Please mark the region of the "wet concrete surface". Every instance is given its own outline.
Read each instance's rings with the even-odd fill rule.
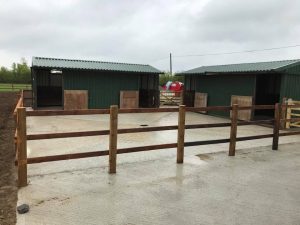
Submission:
[[[18,224],[159,224],[300,224],[300,194],[299,190],[300,178],[300,136],[281,137],[279,151],[271,151],[271,138],[237,143],[237,153],[235,157],[227,157],[228,144],[222,144],[191,147],[185,148],[185,161],[183,165],[176,165],[176,149],[169,149],[118,155],[117,174],[112,176],[107,173],[108,157],[99,157],[28,165],[29,185],[19,190],[19,204],[26,203],[30,205],[30,213],[18,216]],[[87,116],[28,117],[28,134],[41,133],[108,129],[108,115],[91,115]],[[28,157],[91,151],[107,150],[108,146],[108,136],[86,137],[33,141],[28,142]],[[176,142],[176,130],[156,132],[118,135],[118,148]],[[142,123],[152,126],[177,125],[177,113],[159,113],[155,114],[119,114],[119,128],[139,127]],[[186,141],[209,140],[229,137],[229,127],[190,130],[186,131]],[[229,120],[195,113],[187,113],[187,124],[227,122]],[[238,136],[246,136],[271,133],[272,129],[259,126],[240,126],[238,130]]]
[[[188,155],[185,159],[184,164],[179,165],[175,163],[175,157],[163,159],[123,164],[118,167],[118,173],[114,175],[109,175],[105,166],[80,170],[76,170],[40,175],[30,176],[30,185],[19,190],[19,203],[27,202],[30,206],[30,212],[23,215],[18,215],[18,224],[46,224],[57,225],[64,224],[69,225],[80,224],[121,224],[172,224],[176,225],[189,224],[193,225],[206,224],[226,224],[230,225],[239,224],[274,225],[298,225],[300,220],[300,157],[299,144],[286,144],[280,146],[280,150],[274,152],[268,147],[264,147],[242,150],[234,157],[228,157],[224,152],[203,154],[196,156]]]

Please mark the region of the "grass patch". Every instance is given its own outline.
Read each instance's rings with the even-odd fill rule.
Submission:
[[[4,83],[0,83],[0,92],[10,92],[19,91],[23,89],[31,89],[31,84],[18,84]]]

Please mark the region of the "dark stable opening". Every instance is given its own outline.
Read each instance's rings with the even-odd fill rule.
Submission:
[[[260,74],[262,75],[257,75],[256,80],[256,91],[255,104],[258,105],[274,105],[274,104],[279,102],[280,98],[280,90],[281,78],[280,74]],[[255,110],[255,119],[268,119],[272,117],[273,119],[274,115],[274,110]]]
[[[152,75],[146,74],[148,75],[141,75],[140,80],[139,99],[139,107],[146,108],[152,108],[159,107],[160,102],[159,101],[159,94],[160,94],[158,89],[159,83],[159,76],[157,75]]]
[[[62,106],[62,75],[60,74],[53,74],[49,73],[46,78],[46,82],[44,79],[43,84],[39,85],[38,83],[37,87],[37,107],[61,106]],[[38,75],[37,78],[37,82],[39,78],[39,76]]]

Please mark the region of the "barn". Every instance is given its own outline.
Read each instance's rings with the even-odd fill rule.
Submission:
[[[159,107],[159,75],[161,71],[149,65],[118,63],[97,61],[79,60],[64,59],[37,57],[33,57],[31,70],[32,78],[33,104],[33,109],[47,108],[52,107],[64,109],[86,109],[107,108],[111,105],[118,105],[122,108],[151,107]]]
[[[185,71],[176,75],[183,75],[185,79],[185,86],[184,103],[189,106],[216,106],[229,105],[232,103],[238,103],[241,105],[249,105],[274,104],[278,102],[282,102],[284,98],[291,98],[296,100],[300,100],[300,59],[296,60],[292,60],[261,62],[236,64],[209,66],[203,66],[193,69]],[[257,110],[254,112],[248,112],[245,119],[259,119],[273,116],[273,112],[269,110]],[[227,117],[230,113],[220,112],[211,112],[214,114]]]

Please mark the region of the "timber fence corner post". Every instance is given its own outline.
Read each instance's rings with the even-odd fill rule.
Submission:
[[[228,156],[235,156],[236,145],[237,129],[238,111],[238,104],[234,104],[232,105],[231,122],[230,137],[229,152]]]
[[[110,125],[109,144],[109,173],[112,174],[116,173],[116,169],[117,151],[117,141],[118,123],[118,106],[116,105],[112,105],[110,108]]]
[[[178,121],[178,127],[177,144],[177,163],[179,164],[183,163],[184,159],[184,145],[185,139],[184,141],[185,133],[185,114],[186,108],[185,110],[185,105],[181,105],[179,106]]]
[[[18,186],[21,187],[27,186],[27,144],[26,123],[26,108],[24,107],[20,107],[18,108],[17,109],[17,151],[18,171]]]
[[[281,105],[278,103],[275,104],[274,117],[274,122],[273,131],[273,135],[272,150],[278,150],[279,137],[280,121],[280,117]]]

